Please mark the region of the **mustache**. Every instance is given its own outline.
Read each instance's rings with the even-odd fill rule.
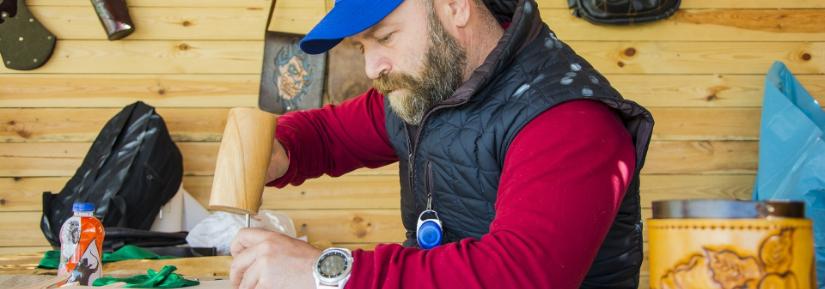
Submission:
[[[391,92],[396,90],[405,89],[412,90],[419,85],[420,81],[411,75],[402,73],[390,73],[388,74],[381,74],[377,79],[373,80],[373,87],[383,94],[387,95]]]

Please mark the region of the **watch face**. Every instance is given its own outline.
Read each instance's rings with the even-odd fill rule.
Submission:
[[[347,267],[349,266],[347,258],[343,253],[334,251],[325,255],[318,263],[318,272],[322,277],[327,278],[334,278],[338,277],[342,275],[346,272]]]

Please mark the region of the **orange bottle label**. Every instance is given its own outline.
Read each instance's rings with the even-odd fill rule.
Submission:
[[[94,280],[102,276],[102,248],[104,237],[104,229],[100,221],[94,217],[86,216],[69,218],[61,231],[61,261],[65,261],[65,264],[61,263],[58,274],[62,276],[67,276],[67,283],[73,283],[77,282],[81,285],[91,285]]]

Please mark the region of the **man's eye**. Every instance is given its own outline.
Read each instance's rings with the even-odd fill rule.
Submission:
[[[390,33],[383,37],[379,39],[378,40],[379,43],[384,44],[390,40],[392,35],[395,33],[393,32],[394,33]]]

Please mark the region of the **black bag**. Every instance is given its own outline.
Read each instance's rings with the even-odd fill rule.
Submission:
[[[627,24],[648,22],[666,18],[670,16],[676,12],[680,5],[680,0],[568,0],[568,5],[573,10],[573,14],[578,17],[583,18],[593,23],[600,24]]]
[[[103,224],[105,228],[118,227],[145,230],[150,228],[161,207],[176,194],[179,188],[183,173],[181,152],[172,140],[162,118],[155,112],[154,108],[141,102],[137,102],[126,107],[106,123],[92,145],[81,165],[59,194],[43,193],[43,216],[41,222],[41,229],[48,241],[55,247],[60,245],[59,232],[64,221],[73,215],[72,206],[75,201],[95,203],[95,215]]]
[[[187,244],[186,238],[188,234],[187,232],[159,232],[117,227],[113,227],[105,229],[104,247],[114,252],[125,245],[132,245],[145,248],[160,247],[169,247]]]

